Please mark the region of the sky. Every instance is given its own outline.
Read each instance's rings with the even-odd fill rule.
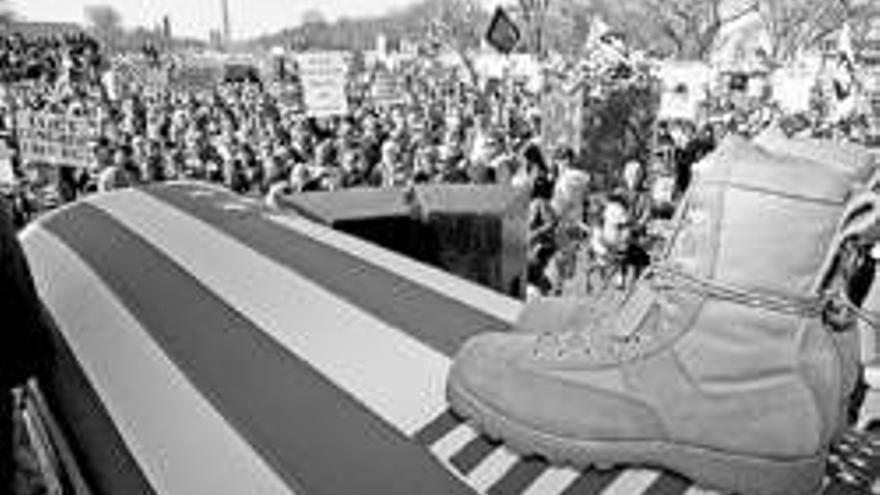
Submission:
[[[88,5],[101,4],[111,5],[119,11],[127,28],[142,25],[153,27],[166,14],[171,17],[174,34],[207,39],[211,29],[218,29],[222,24],[221,0],[10,0],[13,11],[24,19],[34,21],[84,22],[84,7]],[[330,21],[341,16],[356,17],[379,15],[392,8],[405,6],[418,0],[228,0],[233,38],[249,37],[296,25],[300,22],[303,13],[312,9],[319,9]]]

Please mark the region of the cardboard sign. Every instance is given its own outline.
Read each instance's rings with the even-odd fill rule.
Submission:
[[[303,111],[303,97],[302,92],[298,85],[284,82],[274,82],[269,87],[269,94],[274,97],[278,104],[283,109],[299,112]]]
[[[146,94],[155,94],[160,92],[170,83],[167,69],[163,67],[155,67],[148,64],[144,60],[120,58],[113,61],[113,68],[107,73],[105,84],[111,99],[120,99],[128,96],[135,92],[142,92]]]
[[[97,138],[100,132],[99,122],[95,118],[76,117],[42,112],[20,111],[16,114],[16,122],[20,152],[22,159],[27,162],[35,162],[80,167],[89,167],[93,156],[90,146],[91,141]]]
[[[698,119],[701,105],[706,100],[711,78],[710,68],[705,64],[694,62],[667,62],[660,69],[660,78],[662,82],[662,91],[658,119],[663,120],[684,120],[693,121]]]
[[[397,105],[404,102],[404,92],[397,78],[391,73],[381,71],[376,74],[371,87],[371,96],[373,104],[377,107],[388,107]]]
[[[171,86],[176,90],[190,92],[213,92],[222,80],[222,68],[218,66],[208,65],[186,64],[177,68],[170,79]]]
[[[664,91],[661,96],[660,108],[658,112],[658,118],[661,120],[682,120],[693,121],[698,118],[701,100],[698,96],[694,95],[693,89],[687,85],[682,85],[670,91]]]
[[[14,186],[18,182],[14,172],[12,161],[13,153],[6,145],[5,141],[0,141],[0,187],[5,187]]]
[[[547,155],[560,146],[567,146],[577,151],[581,149],[583,126],[583,96],[579,87],[571,91],[561,86],[556,86],[542,96],[542,145]]]
[[[344,52],[311,52],[300,54],[297,58],[300,78],[303,89],[303,97],[306,108],[307,114],[314,117],[323,117],[343,115],[348,114],[348,100],[346,91],[348,72],[348,54]]]
[[[816,83],[816,79],[814,75],[807,74],[794,69],[781,69],[773,74],[771,78],[773,91],[773,97],[780,106],[783,111],[790,113],[809,112],[813,88]]]

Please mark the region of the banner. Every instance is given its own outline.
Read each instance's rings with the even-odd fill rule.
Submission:
[[[13,151],[8,148],[5,141],[0,141],[0,187],[5,187],[14,186],[18,182],[14,172],[12,161],[13,155]]]
[[[283,109],[296,111],[298,113],[303,111],[303,98],[302,91],[298,85],[284,82],[277,81],[270,84],[268,90],[269,94],[276,100],[279,106]]]
[[[160,92],[169,84],[168,68],[150,66],[145,60],[128,57],[120,57],[113,61],[111,70],[107,72],[104,81],[105,86],[111,99],[119,99],[127,97],[134,93],[155,94]]]
[[[43,112],[19,111],[16,115],[17,133],[21,157],[26,162],[34,162],[81,167],[89,166],[92,159],[91,141],[100,135],[100,125],[96,118],[74,117]]]
[[[218,65],[191,65],[187,64],[179,67],[175,70],[170,82],[174,89],[190,92],[213,92],[222,79],[222,68]]]
[[[404,102],[404,91],[398,79],[394,74],[384,71],[378,71],[375,75],[371,88],[371,96],[373,105],[377,107],[388,107],[398,105]]]
[[[563,145],[570,147],[577,152],[581,149],[583,126],[583,95],[580,86],[571,91],[560,85],[556,85],[543,95],[541,105],[542,145],[546,154]]]
[[[664,64],[660,70],[660,78],[662,82],[662,90],[658,120],[686,120],[693,121],[698,119],[701,105],[706,100],[711,79],[711,70],[707,65],[695,62],[670,62]]]
[[[297,58],[300,79],[302,84],[304,101],[308,115],[315,117],[324,117],[348,114],[348,102],[346,89],[348,72],[348,52],[327,52],[311,52],[300,54]]]
[[[785,68],[777,71],[771,76],[773,91],[773,98],[780,106],[782,110],[788,113],[799,113],[809,111],[813,89],[816,84],[816,75],[797,68]]]

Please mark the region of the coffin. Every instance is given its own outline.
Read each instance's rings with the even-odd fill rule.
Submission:
[[[465,340],[480,332],[509,330],[522,308],[518,301],[412,259],[299,216],[280,214],[211,186],[183,183],[96,195],[43,217],[24,230],[22,239],[39,293],[54,322],[52,367],[40,382],[46,410],[55,418],[46,430],[55,445],[68,445],[60,459],[79,474],[70,493],[209,495],[227,494],[430,495],[469,494],[595,495],[612,493],[670,495],[707,492],[671,473],[643,469],[575,470],[516,455],[509,448],[480,435],[448,410],[443,391],[451,359]],[[880,463],[876,438],[853,436],[846,452],[858,452],[867,474],[876,474]],[[836,481],[828,487],[848,488]]]

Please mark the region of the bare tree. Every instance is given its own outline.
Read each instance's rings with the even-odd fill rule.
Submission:
[[[801,47],[810,47],[841,28],[846,22],[851,24],[856,37],[865,32],[872,19],[880,15],[880,6],[871,1],[845,0],[756,0],[766,30],[770,36],[771,46],[770,56],[776,61],[784,61],[793,57]]]
[[[756,6],[750,2],[741,2],[732,9],[728,0],[593,0],[594,10],[615,27],[628,35],[635,44],[643,48],[663,52],[682,59],[706,60],[714,49],[725,26],[751,14]]]
[[[550,6],[551,0],[518,0],[517,4],[519,8],[524,24],[526,37],[526,41],[531,51],[538,56],[542,57],[546,54],[545,37],[545,29],[547,22],[548,11]]]
[[[12,23],[15,19],[14,12],[9,2],[5,0],[0,0],[0,25],[4,25]]]
[[[430,29],[434,38],[441,44],[455,51],[464,65],[473,86],[478,86],[479,78],[470,52],[479,46],[484,36],[487,23],[487,14],[480,4],[478,0],[438,0],[435,4],[435,11]]]
[[[84,14],[88,24],[96,37],[106,45],[113,48],[117,47],[123,33],[121,14],[116,8],[108,4],[101,4],[99,5],[89,5],[84,8]]]
[[[661,34],[674,45],[677,58],[706,60],[710,55],[724,26],[749,14],[752,9],[748,6],[729,13],[722,12],[724,0],[644,0],[647,15],[654,19]]]
[[[304,12],[301,17],[301,23],[304,25],[324,25],[328,23],[326,17],[322,11],[318,9],[309,9]]]
[[[583,47],[593,17],[598,11],[595,4],[600,3],[593,0],[518,0],[518,13],[522,23],[525,42],[529,51],[540,57],[545,57],[550,50],[571,56],[576,55]]]

